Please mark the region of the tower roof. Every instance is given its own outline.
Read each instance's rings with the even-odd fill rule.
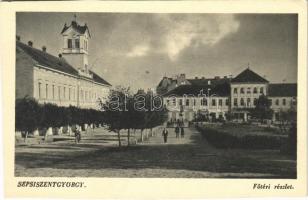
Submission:
[[[247,68],[239,74],[234,78],[233,78],[231,82],[234,83],[267,83],[270,81],[267,81],[267,80],[256,73],[248,68]]]
[[[74,29],[76,31],[81,34],[85,34],[87,30],[90,38],[91,37],[89,29],[86,23],[84,26],[79,25],[75,20],[73,20],[70,25],[68,25],[65,23],[63,28],[61,32],[62,35],[66,30],[68,30],[70,28]]]

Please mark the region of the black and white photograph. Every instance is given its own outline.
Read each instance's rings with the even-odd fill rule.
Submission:
[[[16,12],[15,105],[15,142],[14,177],[84,177],[107,178],[196,178],[277,179],[297,179],[297,146],[298,14],[286,13],[158,13],[74,12]],[[256,183],[255,188],[262,187]]]

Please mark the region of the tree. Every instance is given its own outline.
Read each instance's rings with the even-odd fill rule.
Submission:
[[[105,114],[106,117],[105,122],[109,130],[117,133],[119,147],[121,147],[122,146],[121,141],[120,131],[128,126],[129,120],[130,120],[127,107],[127,99],[131,98],[129,88],[121,87],[117,87],[116,89],[111,91],[106,102],[104,103],[101,102],[102,110],[104,110]]]
[[[253,118],[259,119],[263,122],[266,119],[271,119],[273,114],[273,110],[270,108],[271,104],[270,100],[264,95],[261,95],[256,101],[255,109],[254,107],[251,111],[251,114]]]
[[[15,103],[15,126],[16,130],[20,131],[24,134],[21,135],[25,138],[25,143],[28,136],[28,134],[38,128],[40,116],[39,115],[40,111],[40,107],[37,101],[32,98],[28,97],[26,97],[22,99],[17,99]]]

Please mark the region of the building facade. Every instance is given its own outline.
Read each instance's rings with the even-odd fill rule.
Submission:
[[[201,114],[210,119],[226,119],[227,113],[242,121],[249,121],[251,109],[255,108],[257,100],[262,95],[266,96],[270,101],[271,109],[274,111],[273,120],[278,119],[280,111],[286,111],[292,109],[296,109],[297,89],[297,83],[280,83],[272,84],[264,78],[247,68],[234,78],[222,77],[224,78],[217,77],[210,79],[203,78],[187,79],[182,83],[188,82],[188,84],[179,85],[172,89],[165,87],[165,89],[160,88],[160,91],[168,91],[163,94],[164,103],[169,111],[169,121],[182,120],[191,121],[197,118],[198,114]],[[162,86],[162,80],[159,86]]]
[[[46,46],[41,49],[34,48],[33,42],[29,41],[28,44],[23,44],[18,36],[16,43],[16,98],[22,98],[26,96],[33,97],[40,103],[52,103],[61,106],[76,106],[82,108],[88,108],[99,109],[99,102],[105,100],[109,94],[111,85],[96,73],[89,69],[88,60],[88,53],[90,34],[89,30],[86,24],[81,27],[76,21],[72,21],[69,27],[65,24],[61,33],[63,40],[63,45],[61,49],[61,54],[54,56],[48,53]]]

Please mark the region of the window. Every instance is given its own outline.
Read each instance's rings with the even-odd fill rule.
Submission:
[[[68,39],[68,45],[67,43],[68,47],[68,48],[72,48],[72,39]]]
[[[281,100],[283,101],[282,103],[285,107],[286,103],[286,99]]]
[[[170,104],[170,100],[168,98],[166,102],[167,102],[167,106],[168,105]]]
[[[63,99],[66,99],[66,87],[64,85],[63,90]]]
[[[255,97],[253,102],[254,106],[256,106],[257,102],[257,99]]]
[[[42,97],[41,90],[41,83],[39,81],[38,86],[38,95],[40,99]]]
[[[193,99],[193,105],[196,106],[196,99]]]
[[[222,99],[219,99],[219,104],[218,102],[219,106],[222,106]]]
[[[212,106],[216,106],[216,99],[212,99]]]
[[[53,84],[52,86],[52,99],[55,99],[55,93],[54,95],[55,90],[55,86]]]
[[[272,106],[272,99],[269,99],[269,105]]]
[[[176,103],[176,98],[173,98],[173,104],[175,107]]]
[[[186,99],[186,106],[189,106],[189,99]]]
[[[69,88],[69,100],[71,100],[71,88]]]
[[[243,106],[244,106],[244,99],[242,97],[240,100],[240,105]]]
[[[179,105],[182,106],[183,104],[183,100],[181,99],[179,99]]]
[[[275,103],[278,107],[279,103],[279,99],[276,99]]]
[[[257,94],[255,93],[258,93],[256,86],[255,88],[254,86],[253,93]]]
[[[206,106],[207,106],[207,99],[205,98],[204,97],[201,101],[201,105]]]
[[[61,89],[59,85],[58,87],[58,95],[59,101],[61,98]]]
[[[80,44],[79,39],[75,39],[75,48],[80,48]]]
[[[249,86],[247,89],[247,94],[250,94],[251,92],[250,88],[251,89]]]
[[[245,92],[244,88],[241,88],[240,91],[241,94],[244,94]]]
[[[249,98],[247,98],[247,106],[250,106],[251,102],[251,99]]]
[[[234,106],[238,106],[238,103],[237,98],[234,98],[234,103],[233,101],[234,105]]]
[[[227,107],[229,104],[229,99],[226,99],[225,104]]]
[[[237,88],[234,88],[234,89],[233,93],[236,94],[237,94]]]
[[[48,99],[48,84],[46,84],[46,99]]]
[[[264,92],[264,90],[262,86],[260,89],[260,93],[263,94]]]

